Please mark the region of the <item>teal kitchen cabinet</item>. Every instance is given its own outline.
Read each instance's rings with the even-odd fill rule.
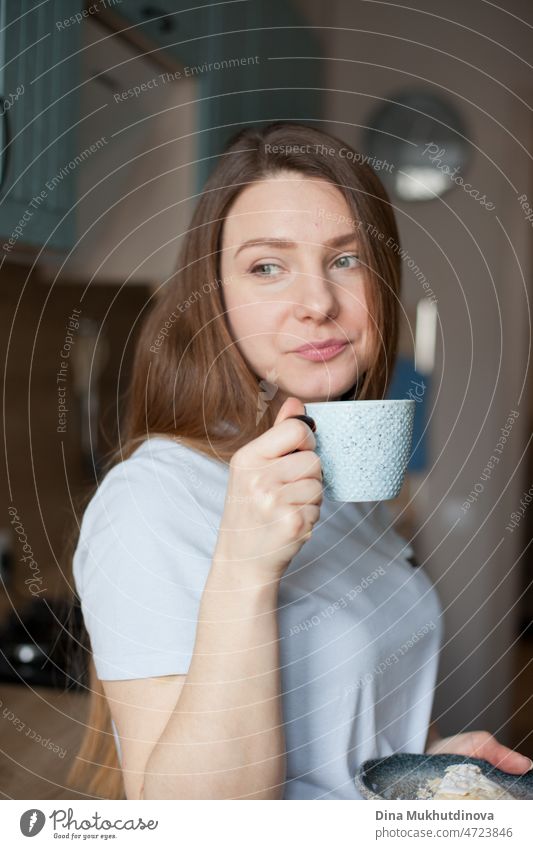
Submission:
[[[126,0],[112,9],[114,15],[119,15],[149,43],[173,56],[181,65],[184,78],[195,79],[198,84],[198,187],[202,186],[225,142],[241,126],[253,123],[260,125],[275,120],[298,120],[314,124],[322,119],[322,68],[320,44],[315,31],[289,0],[234,0],[209,3],[204,0],[164,0],[151,4],[137,0]]]
[[[88,5],[79,0],[50,0],[39,4],[28,0],[0,0],[0,134],[2,151],[0,165],[0,260],[27,246],[67,251],[75,245],[79,175],[92,155],[92,115],[79,107],[87,80],[82,73],[83,28],[89,18],[107,19],[114,38],[136,43],[139,55],[174,68],[172,79],[195,81],[195,136],[194,140],[195,186],[200,191],[227,139],[243,125],[281,120],[321,121],[321,53],[315,32],[289,0],[233,0],[209,3],[204,0],[166,0],[153,4],[138,0],[114,0]],[[118,73],[111,58],[108,66],[111,76]],[[128,142],[125,131],[120,143]]]
[[[81,0],[54,0],[38,4],[31,0],[0,0],[0,125],[1,129],[0,194],[0,258],[8,256],[22,248],[42,246],[62,250],[71,246],[74,238],[75,224],[72,208],[75,198],[73,173],[86,154],[79,146],[78,110],[80,18],[76,18],[83,6]]]

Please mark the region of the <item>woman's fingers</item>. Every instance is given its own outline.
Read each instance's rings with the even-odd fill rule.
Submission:
[[[520,774],[529,770],[532,766],[532,762],[528,757],[513,750],[501,743],[492,735],[487,732],[471,732],[475,742],[475,754],[471,753],[473,757],[478,757],[487,760],[493,765],[502,770],[514,774]]]
[[[240,561],[248,559],[270,577],[280,578],[293,558],[311,535],[314,526],[319,519],[322,496],[322,477],[320,459],[314,450],[316,446],[312,420],[305,417],[305,407],[298,398],[290,397],[282,405],[273,427],[236,451],[230,460],[230,471],[224,509],[219,530],[216,555],[223,561]]]
[[[317,454],[311,450],[305,450],[277,459],[273,467],[273,473],[275,473],[276,480],[284,484],[299,480],[315,479],[321,483],[322,477],[321,463]]]
[[[503,771],[515,774],[521,774],[531,769],[532,763],[528,757],[513,750],[498,741],[489,731],[471,731],[441,739],[427,749],[427,753],[436,754],[447,753],[460,754],[485,760]]]
[[[268,460],[279,458],[293,451],[314,450],[316,446],[316,439],[311,429],[305,422],[293,417],[289,417],[277,422],[276,426],[267,431],[253,441],[255,453]]]
[[[287,504],[300,505],[311,504],[320,505],[323,500],[323,488],[321,482],[315,479],[298,480],[282,485],[280,492]]]

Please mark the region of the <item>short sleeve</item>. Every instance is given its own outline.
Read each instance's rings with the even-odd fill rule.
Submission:
[[[109,471],[86,508],[73,561],[73,575],[91,645],[97,675],[104,680],[120,680],[187,673],[193,652],[200,599],[210,566],[216,535],[188,487],[172,452],[176,447],[170,443],[170,449],[155,456],[150,452],[135,454]]]

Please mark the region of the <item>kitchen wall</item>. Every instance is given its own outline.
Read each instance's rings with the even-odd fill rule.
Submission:
[[[124,391],[129,369],[136,320],[149,294],[147,287],[139,285],[121,289],[117,285],[83,287],[70,285],[67,279],[58,284],[45,281],[38,271],[30,275],[25,266],[4,263],[1,273],[0,300],[0,351],[7,366],[4,401],[8,415],[4,416],[8,463],[2,450],[0,481],[0,500],[3,505],[0,528],[12,528],[9,506],[16,509],[37,567],[19,559],[26,553],[14,534],[13,539],[16,566],[8,602],[5,597],[0,599],[0,613],[4,613],[12,602],[18,611],[44,588],[48,600],[69,594],[69,577],[60,570],[65,541],[75,525],[72,503],[95,485],[95,475],[84,462],[80,444],[80,414],[73,387],[72,361],[68,362],[66,388],[66,416],[60,419],[57,376],[62,360],[61,352],[68,336],[68,319],[79,309],[82,316],[97,321],[107,342],[108,361],[99,381],[102,419],[98,434],[92,433],[97,456],[102,457],[116,446],[116,394]],[[31,577],[38,579],[34,589],[24,581]],[[71,357],[77,340],[75,329],[71,346]],[[66,432],[57,432],[64,422]],[[121,375],[119,388],[116,381],[120,369]]]
[[[419,532],[415,539],[416,549],[438,589],[445,611],[446,640],[441,657],[440,685],[436,695],[436,714],[444,732],[487,727],[504,739],[509,734],[512,697],[512,649],[520,623],[520,596],[526,579],[519,558],[530,537],[526,522],[512,534],[505,527],[530,484],[529,467],[521,455],[532,432],[533,417],[529,400],[531,381],[527,371],[530,337],[531,227],[517,198],[524,193],[533,199],[531,168],[533,87],[530,82],[531,27],[519,18],[531,18],[529,1],[510,0],[504,10],[483,2],[418,0],[408,3],[301,0],[300,4],[320,31],[325,56],[328,94],[325,100],[330,129],[360,148],[362,132],[371,109],[404,87],[433,87],[456,105],[466,122],[473,155],[467,174],[469,182],[496,205],[490,213],[458,186],[433,202],[395,203],[403,246],[424,272],[438,298],[439,340],[431,400],[430,467],[412,496]],[[498,463],[481,479],[511,412],[518,411]],[[411,314],[422,293],[416,279],[405,269],[404,302]],[[461,506],[479,483],[484,488],[466,512]]]

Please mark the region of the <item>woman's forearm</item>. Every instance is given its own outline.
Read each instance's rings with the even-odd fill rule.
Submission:
[[[247,798],[275,799],[282,796],[285,773],[285,749],[281,708],[277,608],[278,583],[274,582],[254,585],[245,564],[226,564],[215,559],[205,585],[199,612],[195,646],[186,682],[164,731],[151,754],[145,770],[144,798],[200,799]]]

